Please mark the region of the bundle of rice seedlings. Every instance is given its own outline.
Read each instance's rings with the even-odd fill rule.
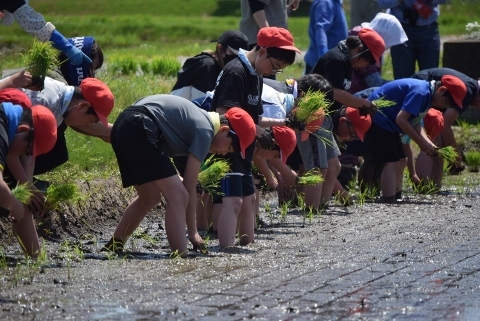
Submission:
[[[218,159],[214,160],[212,155],[205,161],[202,167],[203,168],[198,176],[198,181],[204,190],[208,193],[212,194],[216,193],[216,189],[220,180],[225,177],[230,170],[230,166],[228,162],[224,160]]]
[[[63,202],[71,202],[79,198],[79,194],[77,185],[72,183],[68,183],[64,184],[56,185],[53,184],[49,186],[46,192],[46,200],[49,209],[54,209],[58,208],[59,204]]]
[[[298,102],[296,107],[294,113],[296,120],[302,123],[307,124],[317,119],[323,118],[327,114],[329,113],[329,109],[332,104],[326,97],[325,93],[318,91],[311,91],[309,90]]]
[[[15,188],[11,191],[14,197],[18,199],[21,203],[26,204],[30,203],[30,199],[33,195],[33,194],[27,182],[23,184],[17,184]]]
[[[372,101],[372,103],[376,105],[378,109],[383,108],[389,107],[397,104],[396,103],[396,102],[391,100],[383,99],[386,97],[382,97]]]
[[[450,164],[455,162],[458,156],[458,154],[453,146],[447,146],[442,148],[437,148],[435,151],[436,156],[440,157],[442,159],[446,162]]]
[[[60,63],[57,57],[57,52],[52,46],[49,42],[42,42],[34,39],[32,46],[27,52],[28,53],[22,55],[23,60],[23,64],[26,66],[26,70],[30,72],[32,76],[32,82],[31,86],[35,86],[39,85],[43,86],[43,82],[47,73],[48,69],[57,69]]]
[[[298,185],[304,185],[313,186],[322,183],[324,180],[322,176],[318,174],[311,170],[306,172],[302,175],[303,176],[298,177]]]

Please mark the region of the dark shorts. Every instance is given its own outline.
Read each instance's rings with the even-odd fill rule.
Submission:
[[[254,145],[252,144],[246,151],[246,159],[242,158],[240,153],[229,153],[223,156],[217,156],[218,158],[222,158],[229,162],[232,175],[229,175],[230,178],[223,179],[220,185],[219,191],[220,192],[213,196],[214,203],[221,203],[221,199],[224,197],[244,197],[249,196],[255,193],[255,189],[253,180],[251,160],[253,155]]]
[[[295,148],[291,155],[287,158],[287,162],[286,163],[292,170],[297,171],[300,169],[300,165],[302,165],[303,164],[299,149],[298,150],[298,146],[295,146]]]
[[[368,151],[371,160],[373,164],[383,164],[393,162],[397,162],[401,159],[406,157],[401,140],[400,134],[385,130],[374,123],[373,122],[366,134],[365,141],[367,143]]]
[[[176,175],[177,172],[168,155],[162,145],[162,132],[152,120],[140,110],[136,109],[127,109],[119,115],[113,126],[111,134],[111,143],[117,159],[121,175],[123,187],[127,187],[135,185],[139,185]]]

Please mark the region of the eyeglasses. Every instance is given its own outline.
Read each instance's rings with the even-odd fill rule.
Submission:
[[[271,61],[271,57],[268,57],[269,60],[271,64],[271,68],[272,66],[270,73],[279,74],[283,73],[283,70],[279,68],[278,69],[274,67],[276,66],[273,65],[272,59]]]
[[[354,55],[355,56],[350,57],[350,59],[356,58],[357,57],[370,50],[368,49],[367,49],[363,51]]]

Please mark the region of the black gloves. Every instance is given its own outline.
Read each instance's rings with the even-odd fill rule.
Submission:
[[[296,129],[300,131],[301,132],[305,130],[306,126],[306,124],[302,122],[299,121],[295,116],[296,115],[289,115],[285,120],[286,126],[292,129]]]

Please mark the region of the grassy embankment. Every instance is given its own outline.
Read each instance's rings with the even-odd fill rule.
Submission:
[[[192,56],[206,49],[213,49],[215,45],[209,42],[227,29],[237,29],[240,15],[239,1],[190,0],[176,1],[168,0],[164,1],[152,0],[137,1],[125,0],[107,0],[95,2],[50,0],[38,0],[31,4],[35,9],[44,14],[47,20],[53,22],[65,36],[93,35],[103,48],[106,67],[97,76],[110,86],[116,98],[115,108],[109,119],[112,123],[120,111],[142,96],[157,93],[169,93],[175,79],[175,73],[167,72],[158,73],[154,71],[154,60],[168,66],[172,66],[172,61],[180,57]],[[116,161],[110,146],[98,139],[86,137],[68,129],[67,136],[70,153],[70,162],[42,178],[61,182],[65,177],[75,177],[87,179],[113,176],[118,177]],[[454,0],[451,4],[443,6],[440,21],[441,35],[465,35],[465,24],[474,21],[480,14],[480,9],[473,1],[463,0]],[[3,53],[0,62],[2,68],[20,67],[20,57],[16,54],[29,46],[33,39],[16,25],[12,27],[0,27],[0,45]],[[289,26],[298,47],[305,50],[308,46],[308,9],[301,9],[294,13],[289,20]],[[287,69],[280,79],[299,76],[304,66],[300,61]],[[388,59],[383,72],[386,78],[391,79],[391,66]],[[349,1],[345,1],[347,12]]]

